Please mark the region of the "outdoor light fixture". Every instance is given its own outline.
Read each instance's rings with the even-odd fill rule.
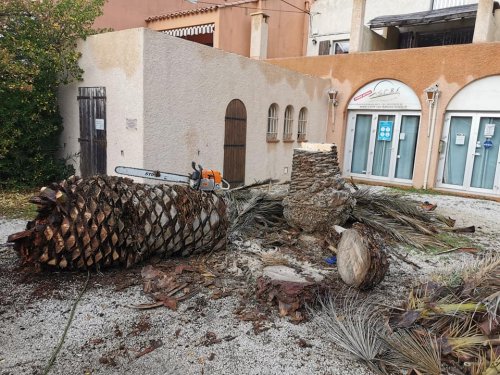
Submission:
[[[425,92],[427,97],[427,101],[431,104],[433,104],[434,103],[439,90],[438,89],[438,85],[437,83],[431,86],[430,86],[423,91]]]
[[[334,105],[332,106],[336,106],[338,105],[337,94],[338,96],[338,91],[332,88],[328,91],[329,102],[330,102]]]
[[[312,40],[312,44],[315,45],[317,44],[317,41],[314,37]]]

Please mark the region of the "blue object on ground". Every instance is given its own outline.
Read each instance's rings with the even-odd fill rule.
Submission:
[[[329,264],[331,265],[335,265],[337,262],[337,257],[335,256],[331,256],[333,257],[326,258],[325,261]]]

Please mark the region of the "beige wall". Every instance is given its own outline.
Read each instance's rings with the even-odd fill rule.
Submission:
[[[290,177],[293,148],[300,143],[266,143],[266,135],[268,107],[274,102],[280,106],[279,134],[283,133],[283,113],[287,105],[293,105],[295,110],[293,132],[297,134],[297,119],[300,108],[304,106],[308,109],[307,133],[309,142],[325,142],[327,105],[326,94],[330,81],[301,74],[266,63],[246,58],[146,29],[132,29],[93,36],[81,44],[82,57],[81,66],[85,70],[84,81],[61,89],[60,96],[61,109],[64,119],[64,140],[66,153],[78,152],[79,121],[78,116],[77,87],[82,86],[105,86],[107,91],[107,130],[108,174],[112,174],[116,165],[124,165],[159,169],[180,173],[188,173],[193,159],[205,167],[223,169],[224,120],[226,108],[232,99],[240,99],[246,106],[247,118],[246,182],[272,177],[284,180]],[[126,118],[139,119],[136,132],[126,128]]]
[[[293,133],[297,134],[297,120],[300,107],[308,107],[308,141],[321,143],[325,141],[327,104],[326,93],[329,87],[329,81],[296,73],[270,64],[257,61],[146,30],[145,35],[145,152],[145,167],[166,169],[185,174],[193,159],[208,168],[223,169],[224,118],[227,106],[232,99],[239,99],[246,105],[247,114],[246,182],[268,178],[289,179],[293,149],[300,143],[266,143],[266,134],[268,107],[275,102],[280,108],[279,137],[283,131],[283,113],[287,105],[293,105],[295,110]],[[284,174],[284,168],[288,168],[288,174]]]
[[[345,55],[266,60],[273,64],[304,73],[330,79],[333,85],[339,92],[339,104],[335,112],[335,120],[330,122],[327,134],[327,142],[337,143],[340,147],[339,154],[342,160],[346,135],[347,113],[347,106],[352,96],[359,88],[372,81],[385,78],[398,80],[411,87],[420,99],[422,109],[413,183],[414,187],[422,187],[423,183],[427,149],[430,138],[427,134],[429,128],[428,115],[428,106],[423,90],[437,82],[441,93],[437,107],[436,124],[429,175],[429,187],[434,186],[437,171],[438,157],[437,151],[443,127],[444,114],[449,101],[462,88],[469,83],[483,77],[500,74],[500,65],[496,62],[500,52],[500,43],[482,43],[465,45],[371,52]]]
[[[79,126],[78,87],[106,87],[107,165],[107,174],[114,174],[114,168],[118,165],[124,165],[142,167],[143,163],[143,151],[142,142],[144,129],[143,114],[143,34],[140,29],[130,29],[125,31],[102,34],[90,37],[79,45],[82,56],[79,64],[85,72],[83,82],[79,82],[63,87],[59,91],[59,100],[60,110],[64,123],[64,130],[62,136],[62,141],[64,145],[64,154],[73,154],[80,152],[79,137]],[[127,128],[127,120],[137,120],[137,129]],[[79,173],[79,163],[77,162],[77,173]]]

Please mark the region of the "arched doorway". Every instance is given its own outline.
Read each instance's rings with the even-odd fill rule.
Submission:
[[[411,183],[413,177],[415,157],[420,120],[420,113],[421,107],[419,99],[412,89],[400,81],[384,79],[371,82],[358,90],[351,100],[349,106],[345,153],[344,173],[349,176],[384,181],[395,181],[399,183]]]
[[[245,164],[246,142],[246,122],[247,118],[245,105],[239,99],[233,99],[228,105],[226,110],[225,121],[224,154],[223,175],[225,180],[229,182],[232,187],[242,186],[245,182]]]
[[[500,103],[500,76],[491,76],[473,82],[462,89],[454,96],[448,105],[445,116],[445,121],[439,149],[439,164],[437,182],[437,186],[444,188],[456,189],[487,194],[500,194],[500,111],[498,103]]]

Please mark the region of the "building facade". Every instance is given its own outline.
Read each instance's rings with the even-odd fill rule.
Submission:
[[[231,1],[215,0],[207,2],[189,2],[185,0],[171,0],[167,1],[155,0],[109,0],[104,7],[104,14],[96,20],[94,26],[100,28],[112,28],[116,30],[138,27],[144,27],[163,32],[173,36],[196,42],[245,56],[260,59],[282,57],[293,57],[305,55],[309,23],[309,1],[291,0],[284,2],[280,0],[237,0]]]
[[[64,120],[64,155],[79,153],[77,171],[85,176],[100,173],[113,175],[115,167],[120,165],[166,171],[183,174],[189,174],[192,160],[207,168],[222,170],[224,176],[233,186],[271,178],[285,181],[290,177],[293,149],[305,141],[320,143],[325,141],[328,103],[326,96],[329,86],[328,80],[306,75],[143,28],[94,35],[81,44],[82,58],[80,64],[84,71],[84,80],[61,88],[59,93],[61,113]]]
[[[500,135],[500,66],[494,62],[500,54],[500,42],[345,54],[343,55],[269,60],[274,64],[304,73],[331,79],[331,89],[338,93],[331,104],[327,140],[339,145],[344,174],[368,183],[425,188],[495,197],[500,197],[500,157],[499,153]]]

